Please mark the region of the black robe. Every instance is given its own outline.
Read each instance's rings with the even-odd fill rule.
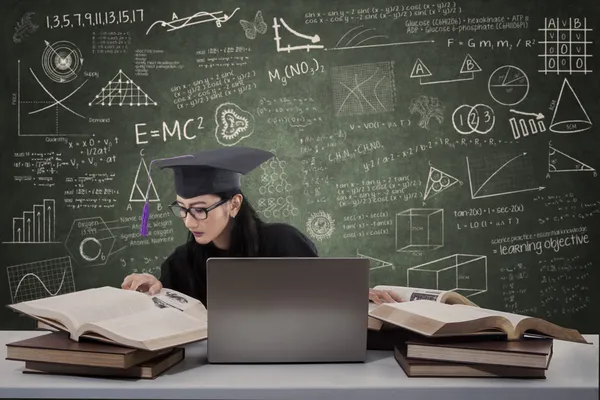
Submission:
[[[227,257],[227,251],[219,249],[211,243],[206,245],[200,245],[194,242],[190,242],[180,246],[161,264],[161,275],[160,280],[163,286],[183,293],[199,300],[207,307],[206,260],[212,257]],[[262,225],[259,232],[260,238],[260,247],[258,257],[318,257],[318,251],[314,243],[301,232],[293,226],[281,223],[268,223]]]

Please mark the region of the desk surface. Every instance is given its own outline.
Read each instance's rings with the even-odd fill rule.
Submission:
[[[541,395],[549,399],[599,399],[599,356],[598,335],[585,335],[594,345],[589,345],[555,341],[554,355],[545,380],[529,380],[490,378],[407,378],[389,351],[369,351],[367,363],[353,364],[256,365],[207,365],[205,342],[187,346],[185,360],[154,380],[131,380],[23,374],[23,362],[5,360],[6,343],[41,334],[41,331],[0,331],[4,356],[0,361],[0,398],[79,398],[196,399],[303,399],[342,399],[347,400],[377,398],[413,399],[438,398],[446,400],[468,399],[505,400],[531,399]]]

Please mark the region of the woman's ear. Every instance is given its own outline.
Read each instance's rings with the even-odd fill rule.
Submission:
[[[231,202],[231,207],[230,214],[232,218],[235,218],[240,209],[241,205],[243,201],[243,197],[241,194],[237,194],[232,197]]]

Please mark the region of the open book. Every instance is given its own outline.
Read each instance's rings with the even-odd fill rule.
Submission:
[[[106,286],[9,305],[14,310],[58,329],[69,332],[71,339],[78,341],[80,337],[94,339],[123,346],[153,351],[173,347],[207,338],[207,310],[200,301],[170,289],[163,289],[155,295]]]
[[[507,335],[507,340],[520,340],[525,333],[550,337],[556,339],[575,342],[588,343],[578,331],[562,327],[539,318],[515,314],[488,309],[457,304],[453,305],[426,300],[416,300],[402,303],[384,303],[368,313],[371,317],[407,330],[415,332],[428,337],[461,336],[502,332]]]
[[[398,295],[403,302],[418,300],[426,300],[449,304],[462,304],[477,307],[477,305],[464,296],[454,291],[446,291],[429,289],[383,285],[377,285],[372,289],[391,291]],[[368,328],[372,330],[380,330],[385,323],[379,319],[369,316]],[[370,312],[378,308],[380,306],[370,302],[369,311]]]

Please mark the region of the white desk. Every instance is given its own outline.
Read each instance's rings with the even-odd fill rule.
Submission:
[[[206,365],[206,348],[204,342],[187,346],[185,360],[155,380],[115,380],[95,378],[22,374],[23,362],[5,360],[6,350],[5,343],[44,333],[39,331],[0,331],[0,338],[4,352],[0,364],[0,398],[78,398],[185,399],[246,399],[351,400],[380,398],[385,399],[432,399],[455,400],[477,399],[494,400],[522,400],[542,399],[597,400],[599,395],[599,356],[598,335],[586,336],[594,345],[586,345],[555,341],[554,355],[545,380],[528,380],[489,378],[408,378],[394,359],[391,352],[371,351],[365,364],[293,365]]]

